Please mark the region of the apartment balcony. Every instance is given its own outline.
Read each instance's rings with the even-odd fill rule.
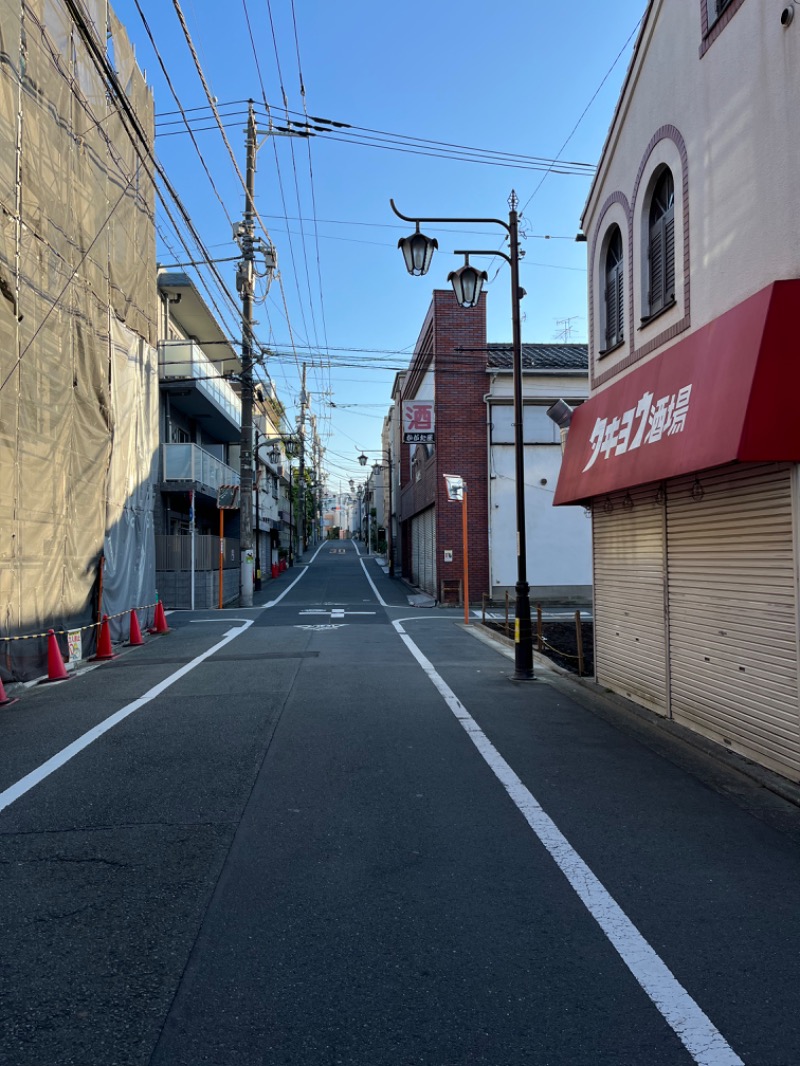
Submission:
[[[241,404],[239,396],[204,353],[198,344],[192,341],[175,340],[158,342],[160,389],[169,395],[171,405],[199,422],[205,432],[216,440],[230,442],[238,440],[241,435]]]
[[[221,461],[196,444],[162,444],[162,466],[161,487],[163,491],[196,490],[216,499],[218,488],[222,485],[238,485],[240,481],[239,472]]]

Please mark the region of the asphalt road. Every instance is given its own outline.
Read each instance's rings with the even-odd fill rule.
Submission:
[[[412,1066],[656,1066],[678,1064],[793,1066],[800,1064],[800,907],[800,811],[758,784],[641,722],[633,724],[566,679],[541,669],[532,684],[513,683],[509,659],[464,627],[460,612],[410,608],[405,589],[349,543],[336,542],[267,586],[256,609],[169,614],[172,632],[64,683],[31,688],[0,716],[0,1062],[9,1066]]]

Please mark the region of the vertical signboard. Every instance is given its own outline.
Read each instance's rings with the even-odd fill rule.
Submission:
[[[403,401],[402,407],[403,427],[403,437],[404,443],[435,443],[435,425],[434,400],[414,400],[412,401]]]

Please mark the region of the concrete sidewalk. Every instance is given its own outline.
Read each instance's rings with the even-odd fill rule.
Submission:
[[[637,739],[670,760],[683,766],[695,775],[704,777],[712,787],[730,796],[732,792],[730,774],[738,781],[743,794],[748,796],[748,805],[779,813],[780,805],[769,798],[771,794],[800,808],[800,786],[776,773],[681,725],[627,699],[598,684],[593,678],[579,676],[558,666],[546,656],[534,651],[534,673],[547,675],[549,681],[588,711]],[[514,662],[514,642],[479,623],[463,630]],[[787,819],[779,818],[780,828],[787,830]]]

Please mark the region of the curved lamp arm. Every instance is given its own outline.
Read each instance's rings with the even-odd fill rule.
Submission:
[[[393,199],[390,198],[390,205],[395,215],[405,221],[416,223],[455,223],[496,224],[502,226],[506,231],[510,233],[510,227],[508,223],[500,219],[492,218],[455,218],[425,217],[415,218],[404,215],[397,208]]]

